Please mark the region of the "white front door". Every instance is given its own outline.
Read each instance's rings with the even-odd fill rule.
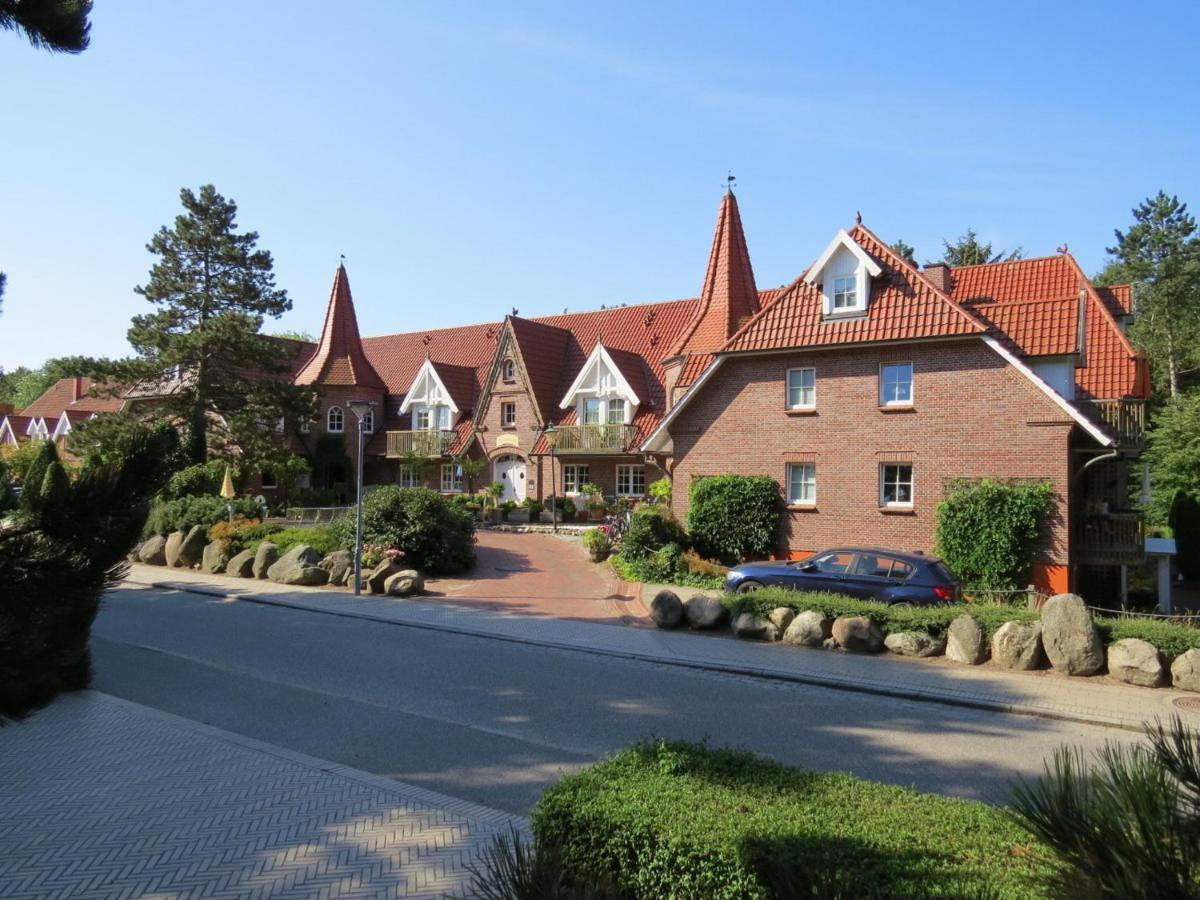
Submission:
[[[512,500],[519,503],[525,500],[527,495],[526,480],[526,464],[524,460],[514,455],[506,455],[498,458],[495,463],[495,480],[501,482],[504,486],[501,502]]]

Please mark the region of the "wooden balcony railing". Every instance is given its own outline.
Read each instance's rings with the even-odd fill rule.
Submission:
[[[386,456],[396,458],[414,455],[430,458],[444,456],[452,441],[455,433],[451,430],[413,430],[409,431],[387,431]]]
[[[1145,443],[1145,401],[1134,399],[1114,399],[1112,400],[1082,400],[1077,402],[1082,411],[1114,437],[1121,448],[1131,449],[1142,448]]]
[[[1134,565],[1142,562],[1145,557],[1145,541],[1144,518],[1140,512],[1117,512],[1085,517],[1079,526],[1075,557],[1082,563],[1096,565]]]
[[[636,429],[633,425],[615,424],[563,425],[555,429],[555,452],[562,453],[597,452],[604,453],[616,453],[628,451],[636,436]]]

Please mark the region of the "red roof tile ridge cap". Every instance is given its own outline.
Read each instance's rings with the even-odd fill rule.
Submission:
[[[1104,319],[1115,334],[1130,358],[1136,356],[1137,352],[1122,329],[1111,314],[1106,305],[1100,298],[1095,288],[1072,255],[1068,253],[1062,254],[1081,280],[1089,297],[1094,302],[1090,304],[1098,307]]]
[[[992,262],[969,264],[949,267],[952,273],[964,269],[975,269],[987,267],[1013,266],[1030,263],[1057,260],[1071,254],[1060,254],[1056,253],[1037,257],[1024,257],[1016,259],[999,260]]]
[[[411,331],[393,332],[365,337],[361,339],[376,341],[390,338],[411,337],[416,337],[439,332],[446,332],[491,326],[503,327],[503,320],[490,320],[481,322],[459,325],[445,326],[429,329],[419,329]]]

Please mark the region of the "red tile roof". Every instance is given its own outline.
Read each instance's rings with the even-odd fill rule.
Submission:
[[[536,320],[510,316],[505,320],[511,331],[527,376],[530,389],[543,422],[553,421],[561,395],[559,388],[563,378],[563,369],[572,335],[568,329]]]
[[[1132,285],[1124,284],[1105,287],[1097,287],[1096,290],[1101,299],[1115,317],[1133,315]]]
[[[339,266],[336,272],[322,332],[317,348],[295,377],[296,384],[357,385],[384,389],[384,381],[372,366],[364,352],[360,337],[345,266]]]
[[[974,303],[967,305],[968,309],[998,332],[1007,337],[1019,352],[1027,356],[1059,355],[1076,353],[1078,348],[1078,297],[1053,302],[1031,301],[1016,303]]]
[[[96,383],[88,377],[59,379],[27,407],[19,412],[22,416],[58,419],[64,410],[69,409],[91,412],[114,412],[120,410],[123,400],[119,397],[95,396],[90,393]]]

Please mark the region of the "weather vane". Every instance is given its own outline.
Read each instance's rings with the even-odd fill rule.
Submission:
[[[727,190],[731,190],[732,186],[736,186],[736,177],[731,170],[727,170],[727,175],[726,182],[725,186]]]

